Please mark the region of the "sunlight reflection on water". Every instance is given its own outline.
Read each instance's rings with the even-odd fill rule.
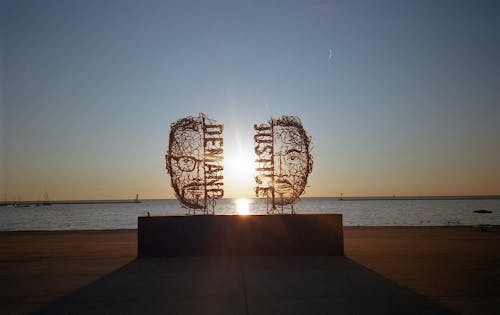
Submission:
[[[237,198],[239,199],[235,199],[236,210],[237,214],[242,215],[248,215],[250,212],[250,205],[252,201],[250,199],[244,198]]]

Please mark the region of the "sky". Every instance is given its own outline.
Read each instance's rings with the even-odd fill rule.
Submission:
[[[500,195],[500,7],[499,1],[228,1],[0,0],[0,193],[8,200],[36,200],[47,194],[51,200],[78,199],[115,199],[134,198],[137,192],[141,198],[174,198],[164,160],[171,123],[180,118],[202,112],[224,124],[225,190],[227,197],[253,197],[253,172],[247,168],[253,158],[253,124],[286,115],[297,115],[312,138],[314,165],[304,197],[336,196],[449,195]]]

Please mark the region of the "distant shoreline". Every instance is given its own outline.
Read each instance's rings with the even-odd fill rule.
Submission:
[[[136,228],[121,228],[113,229],[107,228],[105,229],[79,229],[73,230],[69,229],[65,230],[14,230],[0,231],[0,237],[11,234],[14,235],[58,235],[87,234],[91,235],[94,234],[105,234],[128,233],[137,233],[138,229]],[[402,225],[396,226],[386,226],[382,225],[378,226],[359,225],[355,226],[343,226],[343,231],[357,230],[364,231],[389,230],[387,231],[396,230],[400,231],[421,230],[431,231],[446,230],[468,230],[478,232],[480,231],[480,225],[446,225],[426,226],[410,225],[406,226]],[[500,233],[500,225],[493,224],[483,225],[488,228],[488,233]]]
[[[462,195],[452,196],[398,196],[346,196],[338,197],[340,196],[320,197],[304,197],[300,199],[325,199],[327,198],[336,199],[340,201],[374,201],[378,200],[382,201],[395,200],[490,200],[500,200],[500,195],[468,195],[460,196]],[[25,205],[32,206],[36,205],[73,204],[103,204],[126,203],[140,203],[144,201],[177,200],[172,198],[158,198],[160,199],[122,200],[71,200],[49,201],[33,201],[35,200],[27,201],[1,201],[0,206],[13,205]],[[223,198],[226,199],[238,199],[238,197],[232,198]],[[251,199],[260,199],[258,198],[248,198]]]
[[[500,195],[474,195],[472,196],[377,196],[355,197],[331,197],[341,200],[345,201],[354,200],[358,201],[359,200],[365,200],[369,201],[376,200],[432,200],[475,200],[496,199],[500,199]],[[323,197],[310,197],[313,198],[325,198]]]
[[[34,206],[41,206],[58,205],[81,204],[110,204],[141,203],[141,200],[81,200],[79,201],[56,201],[44,202],[34,201],[12,202],[4,202],[0,203],[1,206],[12,205],[21,207]]]

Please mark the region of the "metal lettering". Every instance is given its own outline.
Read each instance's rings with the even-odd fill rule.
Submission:
[[[307,134],[299,118],[292,116],[283,116],[278,119],[271,118],[267,124],[254,124],[255,133],[254,138],[254,149],[256,156],[256,174],[255,179],[256,185],[255,190],[256,196],[265,198],[268,214],[284,213],[286,206],[294,213],[293,205],[303,193],[307,183],[307,179],[312,170],[313,162],[311,152],[311,139]]]
[[[186,117],[178,120],[172,124],[169,137],[169,144],[166,156],[166,168],[171,178],[171,182],[175,195],[183,207],[187,208],[189,214],[193,209],[193,214],[200,210],[204,214],[214,214],[215,210],[216,200],[223,197],[223,165],[223,138],[221,137],[223,130],[223,124],[216,124],[214,120],[210,119],[205,114],[200,114],[196,117]]]

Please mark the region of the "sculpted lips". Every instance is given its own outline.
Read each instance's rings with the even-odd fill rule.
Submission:
[[[280,193],[291,193],[293,186],[291,182],[286,179],[282,177],[278,177],[275,182],[275,184],[274,186],[276,191]]]
[[[189,183],[182,188],[184,194],[187,192],[194,193],[203,191],[203,182],[200,180],[194,180]]]

